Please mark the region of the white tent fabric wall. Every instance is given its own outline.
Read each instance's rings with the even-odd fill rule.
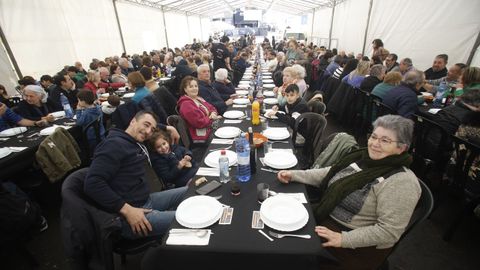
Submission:
[[[79,59],[85,65],[89,63],[93,57],[98,57],[118,53],[121,49],[120,39],[115,21],[112,1],[106,0],[99,1],[95,0],[75,1],[53,0],[49,1],[35,0],[27,0],[13,1],[1,0],[0,5],[0,23],[14,55],[23,75],[30,75],[37,79],[44,74],[55,74],[65,65],[72,64]]]
[[[313,35],[314,39],[313,42],[315,42],[315,38],[319,39],[317,45],[322,46],[328,46],[328,40],[330,28],[331,20],[331,9],[327,8],[322,8],[324,9],[319,9],[315,11],[315,16],[313,20],[314,27],[313,30]]]
[[[201,19],[202,35],[201,40],[204,41],[208,40],[211,27],[211,22],[209,18],[202,17],[204,18]]]
[[[411,58],[415,67],[421,70],[425,70],[431,66],[436,55],[444,53],[449,55],[449,66],[455,63],[467,61],[480,29],[480,21],[477,16],[480,12],[480,1],[474,0],[441,1],[433,0],[408,0],[404,1],[390,0],[374,0],[369,30],[367,36],[367,45],[366,54],[370,56],[372,51],[371,42],[376,38],[382,39],[386,49],[402,58],[407,57]],[[367,17],[366,13],[360,17]]]
[[[337,50],[344,50],[348,53],[353,52],[356,54],[362,51],[364,37],[367,20],[369,0],[348,0],[336,6],[335,10],[332,34],[332,39],[338,39]],[[330,22],[328,22],[328,27],[330,27]],[[331,9],[329,9],[331,13]]]
[[[190,29],[190,40],[187,42],[189,43],[193,42],[193,38],[194,38],[198,41],[204,40],[202,38],[202,33],[203,31],[201,23],[201,18],[198,16],[188,16],[188,25]]]
[[[126,52],[131,55],[137,53],[141,53],[144,51],[150,51],[154,49],[159,49],[166,46],[165,32],[161,10],[157,9],[124,2],[117,2],[116,4],[124,41],[125,42]],[[114,54],[119,55],[122,50],[114,52]]]
[[[4,49],[0,41],[0,84],[4,85],[7,90],[8,95],[16,95],[17,93],[15,90],[15,86],[18,85],[17,82],[17,77],[13,68],[8,58],[7,53]]]
[[[169,31],[167,32],[168,36],[169,47],[172,48],[178,47],[182,47],[186,44],[192,42],[193,38],[190,38],[190,31],[187,22],[187,17],[183,14],[171,12],[166,12],[165,17],[167,28]]]

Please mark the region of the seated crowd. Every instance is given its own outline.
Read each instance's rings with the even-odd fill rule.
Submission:
[[[84,127],[100,118],[103,124],[100,133],[103,140],[97,145],[92,131],[88,131],[88,139],[94,155],[84,185],[84,193],[103,209],[122,216],[122,235],[127,238],[160,235],[165,233],[174,217],[174,209],[180,202],[190,181],[196,175],[199,161],[194,159],[191,151],[178,144],[179,135],[177,129],[167,124],[167,116],[177,114],[184,119],[189,137],[193,143],[208,141],[216,124],[235,98],[235,88],[243,76],[255,49],[251,39],[243,37],[234,43],[224,36],[220,43],[194,43],[175,50],[165,48],[148,53],[108,57],[101,61],[93,59],[87,72],[79,61],[67,66],[54,76],[43,75],[38,82],[28,75],[18,81],[23,100],[13,105],[4,87],[0,85],[0,131],[16,125],[25,126],[43,126],[54,121],[52,112],[63,110],[61,95],[65,96],[76,113],[77,124]],[[265,61],[276,86],[273,90],[279,103],[270,113],[292,127],[300,114],[309,111],[309,101],[323,102],[322,95],[329,90],[335,95],[335,89],[324,89],[327,79],[331,78],[374,95],[398,114],[379,117],[373,122],[373,132],[368,139],[367,147],[350,152],[326,167],[307,170],[279,171],[278,178],[281,183],[298,182],[317,187],[322,199],[312,206],[318,226],[314,232],[324,239],[324,244],[340,261],[346,270],[360,264],[374,269],[380,265],[404,232],[422,191],[415,175],[409,168],[411,158],[407,151],[412,141],[413,121],[409,119],[418,111],[418,105],[426,101],[419,92],[427,92],[440,100],[453,94],[452,103],[432,118],[454,135],[459,128],[478,134],[478,123],[480,108],[480,68],[458,63],[447,68],[448,56],[444,54],[436,55],[432,67],[424,71],[414,68],[412,59],[406,57],[397,62],[398,56],[385,49],[381,39],[373,40],[373,53],[371,57],[317,47],[311,43],[307,46],[294,40],[283,40],[273,45],[266,39],[262,44]],[[146,178],[145,162],[148,162],[168,189],[161,192],[150,193]],[[134,92],[132,99],[124,103],[113,97],[124,89]],[[156,79],[172,76],[159,84]]]

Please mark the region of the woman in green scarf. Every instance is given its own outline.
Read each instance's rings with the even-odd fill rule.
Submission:
[[[415,175],[408,167],[411,162],[411,157],[407,151],[412,139],[413,127],[413,121],[396,115],[387,115],[379,118],[373,123],[374,129],[368,140],[368,147],[353,151],[345,156],[333,166],[319,169],[283,171],[278,172],[278,180],[284,183],[299,182],[318,187],[322,195],[320,201],[312,205],[313,210],[317,223],[321,225],[316,227],[315,233],[326,240],[323,244],[338,260],[341,265],[335,265],[330,268],[322,265],[322,269],[377,269],[382,263],[404,231],[409,221],[421,194],[421,188]]]

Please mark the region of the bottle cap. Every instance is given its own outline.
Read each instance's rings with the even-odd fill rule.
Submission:
[[[233,183],[231,189],[231,193],[232,195],[237,196],[240,194],[240,187],[237,185],[239,184]]]
[[[224,149],[222,150],[221,151],[221,155],[226,155],[226,150]]]

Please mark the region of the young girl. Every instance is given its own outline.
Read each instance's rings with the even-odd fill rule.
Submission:
[[[196,174],[198,167],[192,157],[192,152],[181,146],[177,145],[171,143],[171,138],[169,132],[160,130],[154,133],[149,141],[149,145],[151,149],[151,158],[152,166],[159,178],[163,180],[167,187],[173,185],[179,187],[187,185],[194,175]]]

